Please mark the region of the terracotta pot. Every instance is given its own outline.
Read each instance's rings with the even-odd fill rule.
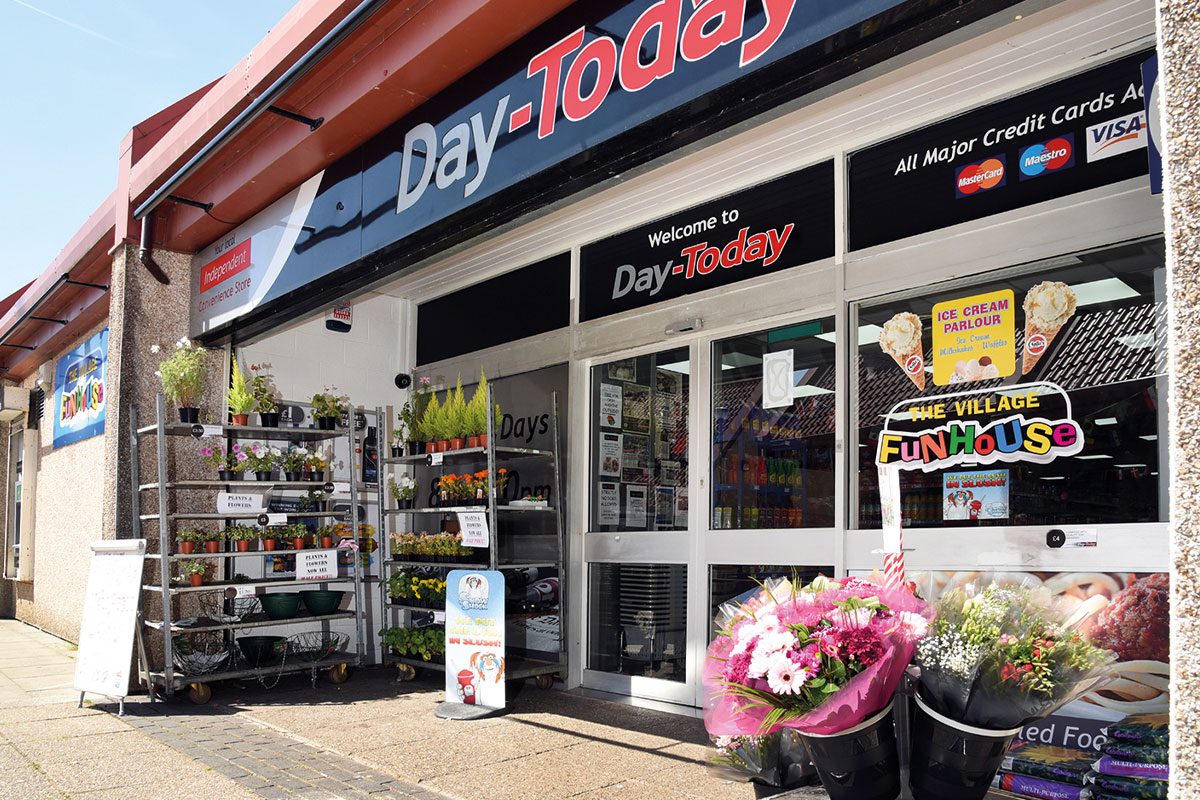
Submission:
[[[242,426],[249,426],[249,413],[245,414],[232,414],[232,424]]]
[[[450,450],[460,450],[464,449],[465,445],[465,438],[459,437],[450,439]]]
[[[480,440],[480,447],[484,447],[484,448],[488,447],[488,440],[489,438],[487,434],[481,434],[479,438]]]
[[[179,554],[193,554],[195,551],[195,543],[191,541],[178,542]]]
[[[189,574],[189,582],[191,586],[196,587],[203,586],[204,578],[203,574]]]
[[[247,552],[250,550],[250,546],[251,542],[248,540],[239,540],[235,542],[236,546],[236,550],[239,552]]]
[[[440,442],[439,443],[439,452],[447,452],[451,450],[451,440],[445,440]]]
[[[265,538],[262,540],[263,544],[263,549],[266,551],[274,551],[276,548],[276,538]]]
[[[293,539],[293,549],[297,550],[301,550],[305,548],[306,540],[304,537],[298,537]]]
[[[424,453],[432,453],[437,452],[437,441],[430,441],[425,443],[423,450]]]
[[[333,536],[321,536],[320,539],[322,548],[329,549],[333,547]]]
[[[471,448],[476,448],[480,447],[480,437],[477,435],[474,435],[467,437],[467,446]]]
[[[206,553],[220,553],[220,544],[221,544],[219,540],[204,541],[204,549]]]

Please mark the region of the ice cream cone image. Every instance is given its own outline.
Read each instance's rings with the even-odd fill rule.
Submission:
[[[1075,313],[1077,300],[1075,293],[1068,285],[1062,282],[1044,281],[1029,289],[1024,300],[1025,322],[1024,345],[1022,351],[1022,375],[1027,375],[1033,370],[1063,327]]]
[[[909,312],[902,312],[895,315],[884,324],[879,342],[882,350],[892,356],[898,366],[920,390],[924,391],[926,387],[926,379],[922,340],[922,324],[920,318]]]

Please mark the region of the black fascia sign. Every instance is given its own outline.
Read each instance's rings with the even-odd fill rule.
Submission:
[[[834,252],[834,168],[831,160],[708,202],[583,247],[580,256],[581,322],[749,279],[832,256]]]
[[[1141,65],[1149,55],[1144,51],[852,154],[849,158],[849,247],[853,250],[867,248],[1147,174],[1147,120],[1143,97]]]

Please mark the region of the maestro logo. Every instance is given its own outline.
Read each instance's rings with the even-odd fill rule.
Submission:
[[[1001,154],[986,159],[980,162],[966,165],[957,169],[955,177],[955,185],[956,197],[961,198],[970,196],[1005,185],[1006,179],[1006,171],[1005,156]]]
[[[1074,134],[1067,134],[1027,147],[1021,151],[1019,159],[1020,179],[1025,180],[1038,177],[1070,168],[1075,164]]]

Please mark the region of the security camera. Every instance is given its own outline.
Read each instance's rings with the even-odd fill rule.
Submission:
[[[397,388],[403,390],[409,388],[412,383],[412,376],[406,373],[400,373],[395,376],[394,382]]]

